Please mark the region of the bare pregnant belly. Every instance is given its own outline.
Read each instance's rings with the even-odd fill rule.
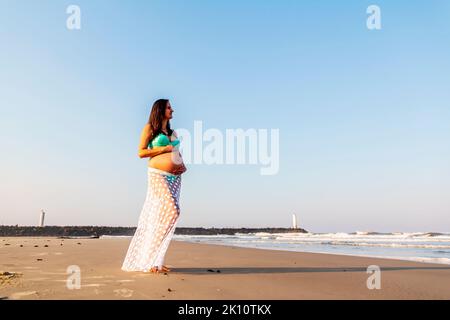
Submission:
[[[148,166],[154,168],[168,172],[174,172],[179,169],[183,166],[183,163],[181,158],[179,152],[167,152],[169,153],[164,153],[150,159],[149,162]]]

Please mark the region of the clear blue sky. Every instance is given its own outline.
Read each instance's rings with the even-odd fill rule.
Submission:
[[[192,129],[195,120],[202,120],[205,128],[280,128],[280,172],[273,176],[261,176],[256,165],[224,166],[191,165],[183,177],[180,226],[251,227],[290,226],[292,213],[296,213],[302,227],[316,232],[383,231],[450,231],[450,5],[448,1],[144,1],[105,0],[47,1],[0,0],[0,145],[1,151],[0,224],[36,225],[41,207],[47,211],[47,223],[51,225],[136,225],[145,196],[147,185],[146,160],[136,157],[140,132],[147,120],[153,101],[161,97],[169,97],[175,110],[172,127]],[[66,7],[75,3],[81,7],[81,30],[69,31],[66,27]],[[381,7],[382,30],[366,29],[366,9],[371,3]]]

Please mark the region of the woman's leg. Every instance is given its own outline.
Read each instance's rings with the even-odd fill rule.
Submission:
[[[122,270],[127,271],[150,271],[157,267],[162,271],[168,269],[163,266],[164,257],[174,232],[176,223],[180,214],[179,199],[181,184],[181,176],[165,175],[149,171],[147,196],[139,220],[137,229],[132,239],[122,266]]]
[[[164,176],[164,180],[160,181],[162,185],[161,188],[161,193],[159,194],[160,200],[160,213],[157,222],[156,235],[151,247],[156,249],[154,261],[151,266],[153,271],[156,267],[160,271],[171,271],[163,265],[165,255],[176,228],[180,212],[179,203],[178,204],[181,184],[181,177]]]

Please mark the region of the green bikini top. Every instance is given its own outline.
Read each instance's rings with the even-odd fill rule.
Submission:
[[[179,139],[175,139],[174,141],[170,141],[168,136],[162,133],[161,133],[155,137],[149,144],[148,147],[151,148],[155,147],[166,146],[170,144],[174,146],[175,148],[180,143]]]

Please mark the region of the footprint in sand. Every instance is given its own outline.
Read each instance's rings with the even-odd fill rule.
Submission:
[[[20,299],[24,297],[27,297],[33,295],[37,295],[37,291],[26,291],[24,292],[17,292],[12,294],[10,298],[13,299]]]
[[[88,277],[84,277],[84,279],[100,279],[109,278],[113,278],[113,276],[90,276]]]
[[[42,278],[31,278],[27,280],[29,281],[45,281],[49,280],[49,278],[45,278],[41,277]]]
[[[134,280],[117,280],[117,282],[121,283],[134,282],[136,281]]]
[[[31,254],[30,256],[34,257],[41,256],[45,256],[49,254],[47,252],[43,252],[41,253]]]
[[[65,275],[68,273],[53,272],[48,272],[40,270],[41,275],[42,274],[51,275]]]
[[[114,290],[114,294],[115,292],[116,296],[118,296],[126,298],[128,298],[132,297],[134,291],[129,289],[124,288],[122,289],[118,289]]]
[[[85,284],[87,285],[82,285],[83,288],[88,287],[96,287],[105,286],[105,284]]]

